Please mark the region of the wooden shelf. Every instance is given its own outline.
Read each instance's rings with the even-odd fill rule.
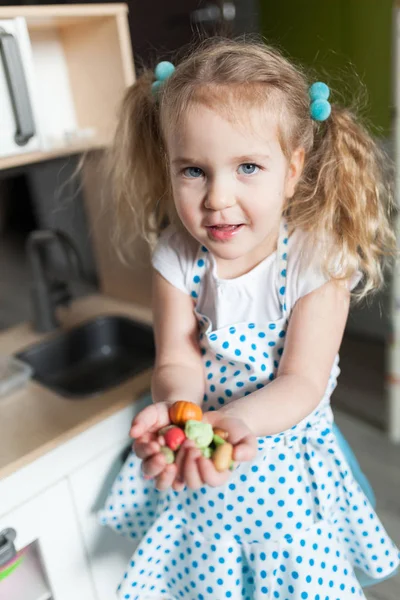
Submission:
[[[126,4],[122,3],[106,4],[86,4],[64,5],[28,6],[10,6],[0,7],[0,19],[4,19],[13,18],[19,16],[26,18],[29,22],[41,24],[68,24],[76,22],[79,19],[85,18],[125,15],[129,12]]]
[[[91,150],[105,149],[108,144],[104,141],[91,141],[90,143],[86,142],[76,143],[46,151],[39,151],[16,155],[0,158],[0,171],[14,168],[58,158],[65,156],[72,155],[80,153],[84,153]]]
[[[36,123],[41,149],[6,155],[0,158],[0,171],[69,155],[107,147],[112,142],[118,109],[126,88],[134,83],[135,77],[131,44],[127,17],[128,9],[127,4],[92,4],[33,6],[12,6],[0,7],[0,21],[20,17],[25,19],[32,51],[32,77],[35,88]],[[51,140],[62,140],[69,134],[76,135],[76,140],[54,147]],[[79,132],[93,130],[93,137],[78,140]]]

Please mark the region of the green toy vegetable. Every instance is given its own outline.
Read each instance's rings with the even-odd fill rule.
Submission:
[[[211,424],[199,421],[193,420],[188,420],[185,425],[185,431],[186,437],[194,441],[198,448],[205,448],[209,446],[213,440],[213,429]]]

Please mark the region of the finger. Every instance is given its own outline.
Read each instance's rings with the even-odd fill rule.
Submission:
[[[186,440],[181,446],[176,454],[175,459],[175,464],[177,468],[177,473],[173,485],[173,489],[178,492],[183,490],[185,486],[184,474],[183,471],[186,454],[189,447],[194,447],[194,443],[190,440]]]
[[[197,448],[189,448],[186,453],[185,459],[183,465],[183,479],[186,484],[189,488],[194,490],[199,488],[203,485],[203,481],[200,475],[197,463],[197,460],[202,456],[201,451]]]
[[[160,451],[160,447],[157,442],[153,441],[151,442],[136,442],[133,446],[134,450],[136,454],[139,458],[145,459],[159,452]]]
[[[130,437],[136,438],[142,435],[149,430],[155,426],[158,420],[158,414],[156,409],[154,405],[150,405],[139,412],[133,420],[132,425],[130,431]]]
[[[199,474],[204,483],[212,487],[217,487],[223,485],[228,481],[231,476],[231,472],[229,470],[222,472],[218,472],[215,468],[211,460],[202,457],[197,460]]]
[[[162,453],[158,453],[143,461],[142,466],[142,470],[143,474],[151,478],[156,477],[163,471],[166,466],[166,461],[164,456]]]
[[[233,459],[240,462],[253,460],[257,453],[257,438],[252,434],[248,434],[234,447],[233,452]]]
[[[166,466],[159,476],[155,479],[155,486],[159,491],[163,491],[171,487],[174,480],[176,476],[176,468],[175,464],[166,465]]]
[[[130,436],[134,438],[140,437],[142,435],[147,432],[154,432],[161,428],[169,423],[168,408],[164,403],[158,403],[146,407],[136,415],[132,422],[132,425],[130,431]]]
[[[217,421],[218,427],[225,429],[229,433],[228,440],[232,445],[236,445],[245,439],[247,436],[251,435],[251,432],[241,419],[234,417],[223,417]],[[219,411],[215,411],[216,413]]]
[[[182,481],[175,479],[172,485],[173,490],[178,492],[182,491],[185,487],[185,483]]]
[[[146,444],[157,440],[154,439],[154,435],[149,433],[146,433],[133,440],[132,448],[136,449],[135,448],[137,445]]]
[[[183,466],[185,458],[186,452],[187,451],[184,445],[182,445],[177,452],[175,456],[175,465],[177,470],[176,477],[177,482],[182,482],[183,480]]]
[[[162,435],[158,435],[157,437],[157,441],[160,446],[165,446],[166,444],[165,437]]]

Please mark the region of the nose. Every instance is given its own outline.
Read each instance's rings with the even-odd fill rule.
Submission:
[[[205,208],[215,211],[222,210],[234,205],[236,202],[235,196],[233,192],[226,181],[214,179],[209,181],[204,204]]]

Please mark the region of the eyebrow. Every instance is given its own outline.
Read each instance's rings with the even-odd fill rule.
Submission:
[[[258,161],[266,161],[270,160],[270,155],[259,154],[255,153],[255,154],[250,153],[245,155],[234,157],[232,157],[231,162],[238,163],[246,163],[246,162],[250,163]],[[178,157],[172,161],[173,165],[187,164],[192,165],[197,165],[202,163],[202,161],[197,160],[193,158],[187,157]]]

